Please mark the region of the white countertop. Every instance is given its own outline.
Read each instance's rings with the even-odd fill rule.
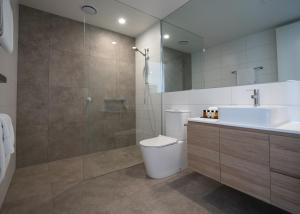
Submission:
[[[271,127],[257,126],[246,124],[232,123],[220,122],[220,121],[216,119],[212,119],[196,117],[197,118],[189,118],[188,121],[195,122],[211,124],[222,125],[235,127],[246,128],[262,130],[270,131],[287,133],[292,134],[299,134],[300,136],[300,122],[288,122],[276,127]]]

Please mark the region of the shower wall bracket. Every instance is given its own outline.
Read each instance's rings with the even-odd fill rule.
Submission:
[[[0,73],[0,83],[7,83],[7,78],[3,75]]]

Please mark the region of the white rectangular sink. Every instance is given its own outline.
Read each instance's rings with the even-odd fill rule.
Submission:
[[[220,106],[219,109],[219,121],[225,123],[243,124],[248,125],[267,127],[275,127],[287,122],[288,122],[288,111],[286,107],[280,107],[282,106],[274,107],[269,107],[261,106],[257,107],[251,106]]]

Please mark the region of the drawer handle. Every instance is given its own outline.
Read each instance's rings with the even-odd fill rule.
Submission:
[[[298,175],[293,174],[285,172],[284,171],[272,168],[271,167],[271,171],[276,173],[290,177],[297,179],[300,179],[300,176]]]

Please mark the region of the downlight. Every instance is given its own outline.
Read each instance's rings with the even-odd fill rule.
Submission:
[[[98,12],[96,8],[92,5],[89,5],[85,4],[87,5],[83,5],[82,4],[81,9],[85,14],[92,15],[96,15]]]

